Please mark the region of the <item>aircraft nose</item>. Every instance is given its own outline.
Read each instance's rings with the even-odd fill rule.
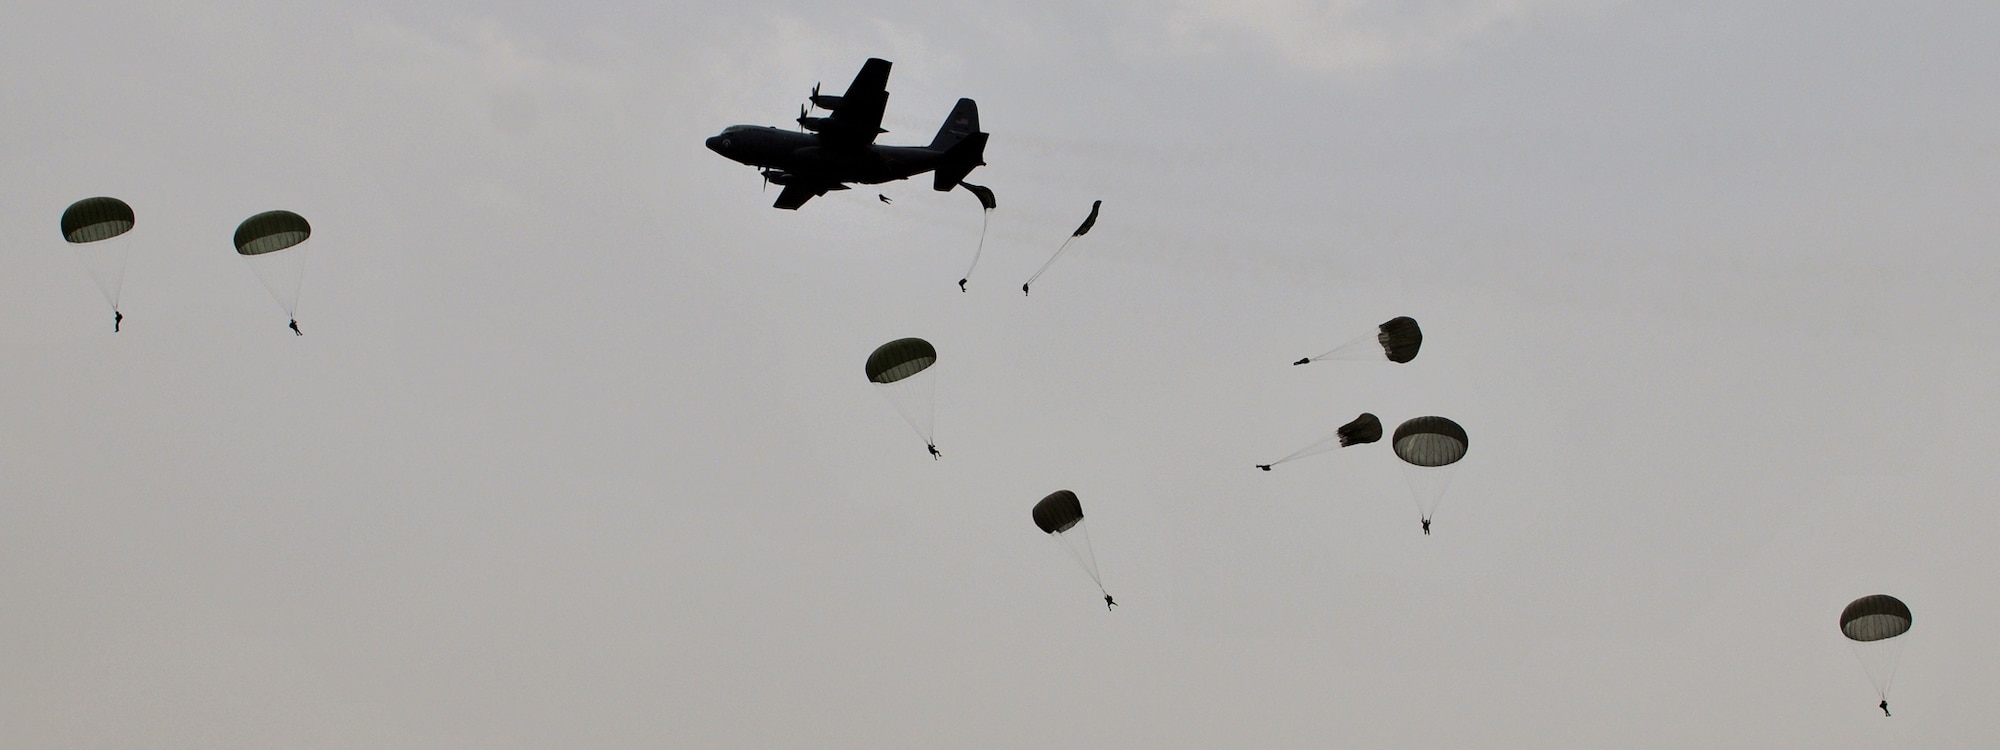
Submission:
[[[719,154],[723,153],[723,149],[727,143],[727,139],[720,135],[716,135],[706,139],[705,144],[707,148]]]

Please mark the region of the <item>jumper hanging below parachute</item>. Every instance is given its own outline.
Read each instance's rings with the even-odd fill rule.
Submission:
[[[1382,323],[1374,334],[1358,337],[1322,354],[1297,360],[1293,365],[1303,365],[1325,359],[1360,361],[1387,361],[1400,364],[1409,362],[1416,357],[1423,341],[1422,330],[1413,318],[1401,316]]]
[[[1272,466],[1350,446],[1378,442],[1383,435],[1383,426],[1375,414],[1363,412],[1355,419],[1337,429],[1334,433],[1269,464],[1261,464],[1256,467],[1265,471],[1272,471]]]
[[[905,338],[889,342],[877,348],[868,358],[865,365],[865,373],[925,442],[929,454],[935,459],[941,457],[934,440],[934,410],[935,378],[930,370],[937,360],[937,352],[933,345],[921,338]]]
[[[1902,636],[1909,631],[1913,620],[1911,610],[1898,598],[1885,594],[1877,594],[1856,599],[1845,607],[1839,618],[1841,633],[1849,639],[1857,657],[1878,694],[1885,717],[1889,716],[1887,697],[1894,679],[1903,644]]]
[[[1084,520],[1084,516],[1078,496],[1071,490],[1059,490],[1045,497],[1035,505],[1032,512],[1033,520],[1039,529],[1061,541],[1070,554],[1097,586],[1104,597],[1108,610],[1117,604],[1104,588]]]
[[[302,335],[296,320],[296,313],[307,255],[305,248],[297,247],[311,237],[311,226],[300,214],[283,210],[274,210],[254,215],[240,224],[234,236],[235,247],[291,319],[288,327],[297,335]]]
[[[60,226],[64,239],[76,246],[77,256],[114,312],[114,332],[118,332],[122,326],[123,315],[120,309],[122,284],[130,249],[130,240],[124,237],[135,225],[136,217],[130,206],[117,198],[99,196],[78,201],[68,207],[61,216]]]
[[[1424,534],[1429,536],[1431,521],[1454,472],[1453,466],[1465,456],[1470,441],[1464,429],[1454,421],[1443,417],[1425,416],[1405,421],[1395,431],[1391,440],[1392,451],[1405,463],[1405,475],[1420,514],[1420,520]]]

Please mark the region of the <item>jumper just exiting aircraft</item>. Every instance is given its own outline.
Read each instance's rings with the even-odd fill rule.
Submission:
[[[734,161],[760,168],[765,181],[784,187],[773,206],[790,211],[829,191],[849,189],[847,183],[880,184],[934,171],[934,189],[942,193],[954,189],[975,168],[982,165],[988,134],[979,130],[976,103],[970,98],[960,98],[931,143],[926,146],[885,146],[876,144],[888,96],[886,88],[891,62],[871,57],[842,96],[821,95],[816,84],[809,99],[814,107],[830,111],[829,117],[812,117],[802,105],[796,132],[767,126],[733,125],[705,141],[708,148]]]

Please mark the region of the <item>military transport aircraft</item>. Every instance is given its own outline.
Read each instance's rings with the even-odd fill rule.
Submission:
[[[733,125],[705,141],[708,148],[732,160],[761,168],[765,181],[784,186],[774,206],[781,209],[796,209],[812,198],[834,190],[847,190],[847,183],[878,184],[934,171],[934,189],[942,193],[956,187],[975,168],[982,165],[988,134],[979,131],[976,102],[962,97],[928,146],[885,146],[875,144],[888,96],[886,85],[892,63],[871,57],[842,96],[821,95],[816,84],[809,99],[813,106],[830,111],[830,117],[811,117],[803,104],[797,121],[801,132],[763,126]]]

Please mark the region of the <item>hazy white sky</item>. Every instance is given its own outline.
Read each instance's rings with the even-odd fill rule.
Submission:
[[[0,384],[0,735],[8,746],[62,748],[1031,747],[1982,748],[2000,741],[1996,524],[2000,246],[2000,7],[1989,3],[1526,0],[764,4],[28,3],[0,14]],[[956,289],[981,227],[972,196],[930,192],[928,179],[827,195],[795,213],[772,210],[755,172],[702,149],[701,140],[731,123],[786,124],[815,80],[838,90],[870,55],[895,61],[884,143],[925,143],[958,96],[979,100],[998,208],[969,294]],[[1366,410],[1388,422],[1441,413],[1466,426],[1472,447],[1425,538],[1395,460],[1381,444],[1255,471]],[[93,194],[120,196],[137,210],[121,334],[55,226],[65,205]],[[281,207],[314,222],[297,337],[228,240],[242,218]],[[1849,599],[1880,591],[1906,600],[1916,614],[1887,720],[1834,620]],[[937,462],[860,372],[870,349],[908,335],[937,345]],[[1062,487],[1081,496],[1114,612],[1028,513],[1034,501]],[[1415,363],[1290,365],[1403,314],[1422,321],[1428,340]],[[1016,290],[1099,198],[1103,217],[1023,298]]]

